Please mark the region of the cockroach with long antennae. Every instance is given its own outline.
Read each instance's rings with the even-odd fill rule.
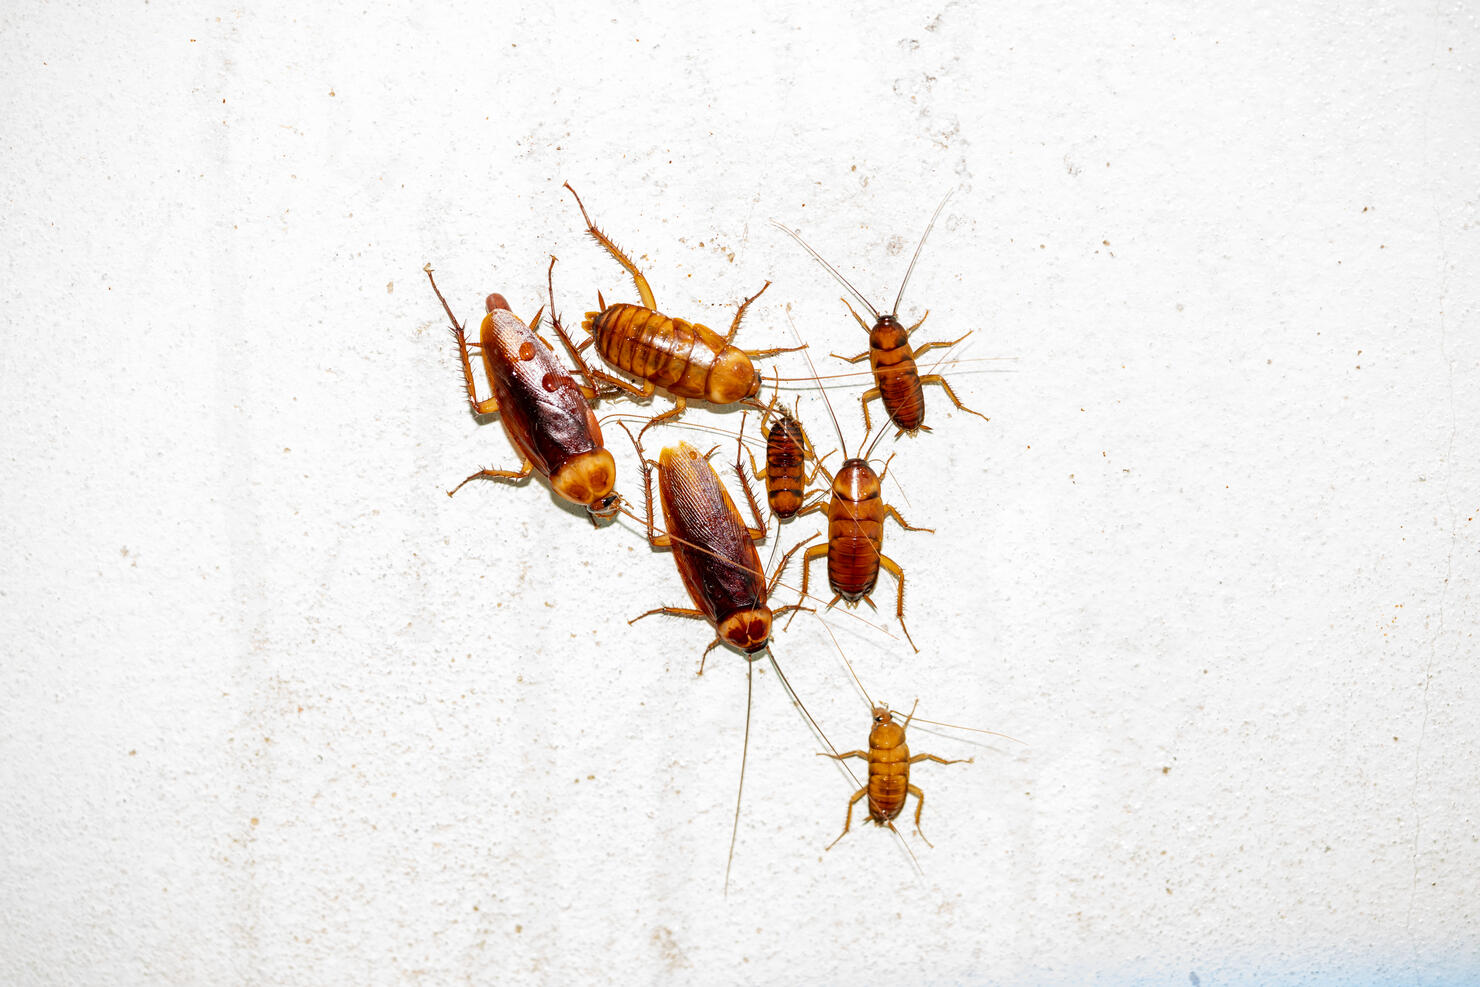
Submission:
[[[673,318],[656,311],[656,300],[644,275],[619,247],[593,224],[573,188],[566,182],[580,209],[589,234],[630,274],[639,294],[642,304],[619,303],[608,306],[598,292],[599,311],[587,313],[583,325],[591,337],[579,346],[575,359],[593,341],[602,358],[624,372],[643,381],[641,388],[613,375],[583,367],[589,375],[640,398],[647,398],[659,387],[675,398],[675,408],[651,419],[642,431],[682,414],[689,398],[721,406],[746,401],[759,407],[753,400],[760,390],[762,378],[750,360],[775,355],[791,349],[742,350],[732,344],[747,309],[769,286],[770,282],[740,305],[727,335],[721,336],[704,325]]]
[[[901,431],[912,434],[930,428],[924,425],[924,384],[939,384],[958,409],[988,420],[985,416],[963,405],[942,375],[933,373],[922,376],[917,371],[916,358],[931,349],[952,347],[966,339],[970,332],[953,341],[936,341],[913,347],[908,337],[926,320],[928,313],[907,329],[897,320],[899,305],[922,249],[938,217],[952,195],[948,192],[935,211],[910,263],[891,312],[882,314],[845,278],[795,231],[773,220],[772,224],[793,238],[849,291],[875,319],[872,330],[844,298],[844,303],[857,321],[869,334],[869,349],[853,358],[832,354],[853,364],[869,358],[876,386],[862,396],[862,405],[866,429],[871,431],[868,400],[880,397],[891,420]]]
[[[883,521],[890,515],[906,530],[934,532],[931,528],[916,527],[906,522],[895,507],[884,502],[881,493],[881,483],[888,470],[888,461],[882,473],[876,474],[867,461],[882,435],[882,431],[865,455],[847,458],[831,480],[831,497],[826,506],[829,520],[827,544],[810,547],[803,557],[802,598],[806,599],[811,564],[816,558],[827,557],[829,584],[835,594],[829,608],[841,597],[854,607],[861,600],[873,605],[870,595],[876,584],[881,567],[894,575],[898,585],[896,616],[912,647],[918,652],[904,622],[904,574],[898,564],[882,553]],[[823,396],[846,458],[846,443],[825,390]],[[824,504],[820,500],[798,512],[802,514],[823,509]]]
[[[725,643],[751,657],[768,646],[775,615],[803,608],[794,604],[772,611],[767,601],[794,553],[806,542],[800,542],[784,555],[768,581],[754,545],[767,535],[755,499],[737,460],[736,468],[756,523],[747,526],[705,455],[684,442],[663,449],[656,464],[646,458],[638,439],[629,432],[643,468],[648,542],[653,548],[671,548],[682,580],[695,606],[691,608],[659,607],[633,618],[630,622],[657,614],[707,620],[717,632],[701,658],[700,675],[709,651]],[[657,466],[665,533],[659,535],[654,531],[651,472]]]
[[[537,469],[561,498],[587,508],[594,526],[597,519],[610,519],[620,510],[621,498],[614,490],[616,475],[614,459],[604,447],[601,430],[589,403],[597,398],[594,389],[575,382],[538,332],[539,315],[531,328],[514,315],[502,294],[490,294],[486,300],[487,313],[480,326],[480,343],[470,343],[436,284],[429,264],[424,269],[449,318],[458,344],[468,400],[475,414],[499,413],[507,434],[523,458],[520,470],[485,469],[473,474],[448,493],[449,497],[473,478],[521,480]],[[468,347],[479,347],[493,396],[481,401],[477,398]],[[552,271],[556,261],[550,258],[551,323],[570,345],[554,314]]]
[[[779,393],[779,383],[775,394],[762,413],[759,426],[766,435],[766,465],[764,469],[757,468],[754,455],[750,453],[752,471],[757,479],[765,481],[768,504],[778,520],[786,521],[820,502],[815,500],[812,505],[806,504],[807,490],[819,471],[825,471],[796,417],[784,409],[776,410]],[[814,464],[811,474],[806,473],[806,464],[810,459]],[[767,423],[774,413],[776,420],[767,431]]]
[[[914,713],[914,706],[903,724],[896,724],[889,709],[883,704],[873,707],[868,751],[854,750],[841,753],[822,752],[818,755],[841,760],[851,757],[863,758],[868,764],[868,783],[856,791],[849,800],[844,830],[826,849],[830,849],[851,829],[851,813],[856,802],[867,795],[869,817],[876,825],[894,828],[893,821],[903,809],[908,795],[916,796],[915,828],[927,845],[933,846],[920,828],[920,820],[923,809],[923,791],[909,782],[910,765],[928,759],[942,764],[973,763],[973,758],[948,760],[933,754],[910,755],[906,740],[906,731]]]

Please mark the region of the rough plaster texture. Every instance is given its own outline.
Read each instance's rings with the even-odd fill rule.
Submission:
[[[1480,978],[1475,574],[1480,538],[1476,14],[1469,4],[886,4],[347,5],[11,4],[4,12],[4,275],[0,763],[0,979],[7,983],[903,982],[978,983],[1460,983]],[[904,826],[922,874],[888,831],[861,827],[828,852],[853,783],[828,761],[769,671],[757,675],[746,794],[729,895],[721,895],[744,721],[745,666],[728,652],[695,678],[702,626],[626,618],[684,597],[669,557],[648,551],[631,522],[597,532],[534,483],[443,492],[476,466],[514,464],[500,425],[469,415],[424,263],[470,320],[493,289],[532,316],[551,252],[566,316],[632,289],[580,229],[566,180],[647,270],[664,311],[724,326],[735,301],[774,280],[743,331],[751,346],[787,342],[786,305],[828,370],[863,343],[827,275],[766,220],[795,224],[873,300],[890,301],[930,208],[956,188],[903,304],[930,339],[976,330],[946,372],[986,424],[929,395],[934,434],[900,442],[888,496],[929,533],[885,535],[908,576],[913,655],[886,611],[828,622],[875,696],[1027,742],[916,728],[913,747],[976,763],[917,767],[932,850]],[[840,748],[864,743],[866,715],[822,626],[804,616],[776,644],[796,690]],[[830,391],[854,443],[859,383]],[[819,444],[835,446],[815,393],[802,406]],[[626,492],[638,490],[630,451],[615,431]],[[699,410],[688,420],[734,429],[740,417]]]

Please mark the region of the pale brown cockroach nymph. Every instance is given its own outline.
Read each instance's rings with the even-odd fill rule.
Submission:
[[[903,724],[895,723],[887,706],[877,704],[873,709],[868,751],[854,750],[841,753],[822,752],[818,755],[841,760],[854,756],[868,762],[868,780],[866,785],[857,790],[849,800],[844,830],[826,849],[831,849],[851,828],[851,814],[855,803],[867,795],[869,819],[877,825],[893,828],[893,821],[903,809],[908,795],[914,795],[917,801],[915,828],[927,845],[933,846],[920,829],[920,820],[923,807],[923,791],[909,782],[910,766],[918,761],[929,760],[944,764],[973,763],[973,758],[948,760],[932,754],[910,755],[906,740],[906,730],[914,714],[914,706]]]
[[[574,189],[565,184],[578,203],[589,234],[633,277],[642,305],[626,303],[607,304],[598,292],[599,311],[588,312],[582,326],[591,336],[577,348],[576,360],[592,341],[604,360],[625,373],[644,381],[641,387],[612,375],[583,366],[585,373],[637,397],[647,398],[660,388],[675,398],[675,408],[651,419],[642,431],[683,414],[688,399],[702,400],[720,406],[746,401],[760,408],[754,400],[761,387],[761,377],[751,360],[792,351],[796,348],[742,350],[732,344],[747,309],[771,282],[741,304],[726,335],[722,336],[703,325],[667,316],[657,311],[655,297],[645,277],[630,258],[591,221]]]
[[[871,430],[868,401],[876,397],[881,398],[890,419],[901,432],[913,434],[930,428],[923,424],[925,411],[923,384],[939,384],[958,409],[989,421],[985,416],[963,405],[941,374],[919,375],[915,359],[931,349],[952,347],[966,339],[970,331],[953,341],[936,341],[913,346],[908,338],[929,317],[928,309],[918,322],[906,329],[897,319],[900,302],[927,238],[951,195],[947,193],[931,218],[908,268],[892,311],[882,314],[845,278],[795,231],[773,220],[773,224],[795,240],[848,290],[875,319],[872,330],[844,298],[843,302],[855,319],[869,334],[869,350],[852,357],[831,354],[852,364],[869,359],[876,386],[862,396],[862,406],[866,430]]]

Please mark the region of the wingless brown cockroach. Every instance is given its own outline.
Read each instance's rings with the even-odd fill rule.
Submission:
[[[767,602],[793,554],[805,541],[787,551],[768,581],[755,546],[767,533],[754,498],[737,461],[736,467],[756,524],[747,526],[705,455],[685,442],[663,449],[657,463],[647,460],[637,438],[633,438],[643,470],[648,542],[654,548],[671,548],[682,580],[695,606],[691,608],[659,607],[637,616],[633,621],[656,614],[708,620],[717,632],[701,658],[700,675],[709,651],[725,643],[750,656],[768,647],[774,616],[801,608],[792,604],[772,612]],[[651,474],[652,467],[657,466],[665,532],[660,535],[654,531]]]
[[[574,381],[543,338],[514,314],[502,294],[490,294],[486,300],[487,313],[480,326],[480,343],[471,344],[436,285],[429,264],[425,269],[434,290],[452,322],[452,332],[458,343],[468,399],[475,414],[499,413],[507,434],[523,458],[520,470],[485,469],[471,475],[449,493],[449,497],[473,478],[521,480],[537,469],[561,498],[585,507],[593,520],[613,517],[620,510],[621,498],[614,490],[616,475],[614,459],[603,445],[602,434],[589,402],[595,399],[595,390]],[[476,394],[468,346],[479,347],[493,396],[480,402]],[[554,317],[552,294],[551,320],[558,333],[565,334]]]
[[[748,306],[766,290],[770,282],[740,305],[727,335],[722,336],[703,325],[669,317],[657,311],[655,298],[647,280],[633,262],[591,221],[574,189],[565,183],[580,207],[589,234],[632,276],[642,304],[619,303],[608,306],[598,292],[599,311],[587,313],[582,326],[592,337],[581,344],[579,352],[593,341],[602,358],[624,372],[643,381],[641,388],[613,375],[583,367],[585,373],[643,399],[660,387],[675,398],[675,408],[651,419],[642,431],[682,414],[688,399],[703,400],[716,405],[727,405],[756,397],[760,390],[762,379],[750,360],[775,355],[791,349],[741,350],[732,344]]]
[[[776,394],[761,415],[760,428],[766,435],[766,466],[762,469],[756,466],[754,455],[750,452],[752,471],[756,478],[765,482],[769,507],[780,521],[788,520],[807,509],[806,492],[819,471],[825,471],[798,420],[784,409],[776,410],[779,391],[779,381]],[[810,474],[805,471],[808,459],[815,463]],[[767,423],[774,414],[775,420],[767,432]]]
[[[916,786],[909,783],[910,765],[923,760],[935,761],[943,764],[972,763],[973,758],[948,760],[932,754],[910,755],[906,742],[906,730],[914,714],[914,707],[903,724],[895,723],[887,706],[875,705],[872,711],[873,724],[869,736],[869,751],[855,750],[839,753],[822,752],[818,755],[841,760],[851,757],[865,759],[868,763],[868,783],[856,791],[849,800],[844,830],[826,849],[831,849],[851,828],[851,815],[855,802],[867,795],[869,818],[877,825],[893,828],[893,821],[902,811],[908,795],[914,795],[917,800],[915,827],[927,844],[933,846],[920,829],[920,820],[923,807],[923,792]]]
[[[827,544],[808,548],[803,559],[802,599],[807,599],[811,564],[816,558],[827,557],[829,585],[836,595],[828,604],[830,608],[841,597],[854,607],[861,600],[873,605],[870,596],[882,567],[894,576],[898,584],[896,616],[912,647],[917,651],[903,619],[904,575],[898,564],[882,553],[883,520],[890,515],[906,530],[931,532],[935,529],[910,526],[894,506],[884,503],[881,494],[881,482],[888,469],[887,461],[883,473],[876,474],[866,460],[873,450],[872,445],[864,456],[848,457],[831,479],[831,497],[826,506],[829,520]],[[846,443],[824,389],[823,396],[846,457]],[[824,503],[819,500],[797,512],[798,516],[823,509]],[[881,432],[874,445],[884,436]]]
[[[930,428],[924,425],[924,384],[939,384],[958,409],[988,420],[986,416],[964,406],[941,374],[918,375],[915,358],[934,348],[948,348],[962,342],[971,332],[949,342],[936,341],[913,347],[908,338],[928,317],[929,312],[907,330],[897,319],[899,304],[927,238],[951,195],[947,193],[933,215],[911,261],[891,312],[881,315],[867,299],[795,231],[773,220],[773,224],[794,239],[844,286],[874,317],[872,330],[844,298],[843,302],[855,319],[869,334],[869,350],[854,357],[831,354],[853,364],[869,358],[876,386],[863,394],[862,401],[866,430],[871,430],[868,400],[880,396],[891,421],[902,431],[912,434]]]

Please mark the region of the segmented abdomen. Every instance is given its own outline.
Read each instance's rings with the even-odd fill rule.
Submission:
[[[715,358],[693,324],[637,305],[619,302],[598,313],[588,313],[584,325],[594,338],[597,349],[605,360],[629,374],[653,383],[674,395],[687,398],[703,398],[704,384]]]
[[[891,419],[897,427],[912,432],[920,428],[924,418],[924,398],[911,346],[903,329],[878,331],[870,335],[870,362],[883,404]]]
[[[803,480],[805,455],[801,428],[793,418],[784,417],[770,428],[767,441],[766,478],[768,504],[778,517],[784,519],[794,516],[803,504]]]
[[[858,460],[849,460],[836,476],[829,511],[828,575],[831,589],[850,601],[857,601],[871,592],[877,580],[882,539],[883,508],[877,478],[871,469]]]
[[[896,817],[903,807],[908,792],[908,748],[897,748],[886,752],[890,757],[889,761],[879,760],[871,753],[869,768],[868,793],[870,812],[876,819],[887,820]],[[896,759],[902,749],[903,761]]]

